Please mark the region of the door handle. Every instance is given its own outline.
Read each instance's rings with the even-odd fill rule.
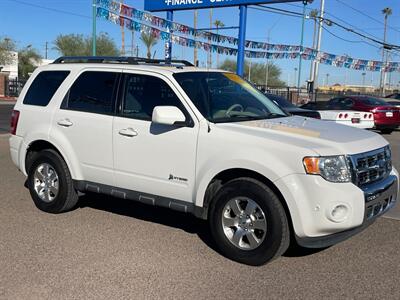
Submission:
[[[130,137],[134,137],[138,135],[137,131],[131,128],[125,128],[127,129],[123,129],[119,131],[119,134],[123,136]]]
[[[62,120],[61,120],[57,122],[57,124],[63,127],[69,127],[73,125],[73,123],[67,118]]]

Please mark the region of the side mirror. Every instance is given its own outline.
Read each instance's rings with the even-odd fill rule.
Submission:
[[[185,115],[184,115],[180,109],[174,106],[156,106],[153,111],[152,116],[152,122],[158,124],[170,125],[179,124],[185,123],[186,119]]]

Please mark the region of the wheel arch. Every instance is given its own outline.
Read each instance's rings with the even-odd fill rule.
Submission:
[[[223,185],[227,182],[234,179],[244,177],[251,178],[256,180],[264,184],[272,190],[276,194],[284,208],[287,218],[289,222],[289,225],[292,229],[292,221],[290,211],[285,199],[283,195],[276,185],[268,178],[264,175],[259,172],[252,170],[244,168],[230,168],[221,171],[215,175],[213,177],[209,182],[202,198],[203,214],[202,218],[204,219],[208,218],[208,211],[211,204],[214,196]]]
[[[71,161],[62,148],[55,144],[46,140],[42,139],[38,139],[30,142],[26,148],[26,151],[24,155],[24,160],[23,165],[25,173],[27,174],[32,163],[33,154],[41,151],[47,149],[51,149],[58,153],[65,162],[66,163],[73,179],[78,178],[79,175],[76,173],[75,168],[72,168],[71,163]]]

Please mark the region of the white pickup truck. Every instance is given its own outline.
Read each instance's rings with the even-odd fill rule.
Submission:
[[[373,114],[368,112],[351,111],[329,110],[319,110],[320,115],[322,120],[334,122],[340,124],[354,127],[364,129],[370,129],[374,128],[375,124]]]
[[[50,213],[60,213],[72,209],[78,202],[78,192],[100,193],[193,214],[208,221],[211,233],[222,254],[230,258],[249,265],[259,265],[278,257],[286,251],[291,240],[303,247],[319,248],[333,245],[363,230],[396,203],[399,186],[399,173],[392,167],[390,146],[386,140],[378,134],[332,123],[298,116],[289,116],[260,92],[240,77],[232,73],[218,70],[198,69],[183,61],[170,64],[162,61],[133,58],[107,57],[64,57],[47,66],[36,69],[21,92],[12,114],[10,148],[12,160],[27,178],[26,184],[37,208]]]

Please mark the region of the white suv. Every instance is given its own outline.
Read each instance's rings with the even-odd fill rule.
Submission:
[[[28,177],[27,184],[36,207],[46,212],[59,213],[70,210],[78,203],[78,192],[95,192],[189,213],[208,221],[211,233],[222,253],[231,259],[251,265],[259,265],[279,256],[287,250],[291,238],[301,246],[312,248],[325,247],[341,241],[362,230],[393,206],[396,201],[399,186],[398,173],[392,166],[390,148],[386,140],[375,133],[309,118],[289,116],[254,87],[237,75],[223,71],[198,69],[185,62],[174,62],[168,65],[160,61],[129,58],[85,57],[78,58],[64,57],[47,66],[39,67],[29,79],[16,103],[12,118],[10,145],[13,162]]]

